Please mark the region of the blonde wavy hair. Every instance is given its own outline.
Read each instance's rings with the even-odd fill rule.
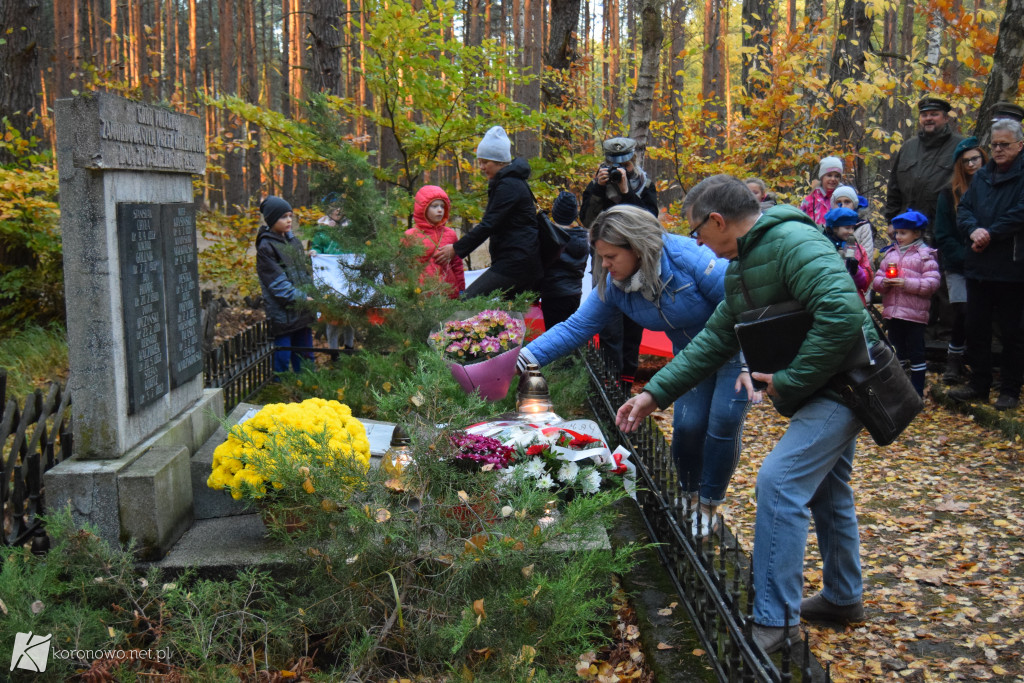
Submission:
[[[659,270],[665,231],[658,219],[645,209],[631,205],[619,205],[603,212],[596,217],[590,228],[590,242],[592,247],[598,239],[613,246],[628,249],[638,257],[639,271],[643,273],[644,283],[641,294],[649,300],[655,300],[660,293],[661,286]],[[604,301],[607,284],[607,272],[600,259],[595,257],[593,267],[596,278],[599,297]]]

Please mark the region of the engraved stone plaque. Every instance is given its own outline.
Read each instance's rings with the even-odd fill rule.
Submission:
[[[205,169],[205,135],[201,120],[196,117],[178,113],[148,104],[130,101],[109,93],[98,92],[69,101],[73,116],[79,124],[74,141],[73,157],[75,166],[82,168],[172,172],[202,174]]]
[[[161,205],[161,222],[160,233],[163,239],[165,303],[167,318],[167,338],[171,389],[175,388],[186,382],[202,371],[203,363],[200,311],[199,280],[197,263],[196,216],[195,206],[191,203]]]
[[[157,204],[119,203],[117,207],[117,229],[120,251],[121,291],[126,351],[126,366],[128,383],[129,415],[155,401],[168,392],[167,351],[165,323],[164,280],[163,266],[164,250],[160,226],[161,206]]]

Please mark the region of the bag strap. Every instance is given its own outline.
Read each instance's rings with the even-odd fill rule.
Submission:
[[[536,211],[545,213],[546,214],[547,212],[540,209],[540,206],[535,197],[534,193],[532,192],[532,188],[530,188],[529,184],[524,182],[526,185],[529,193],[534,203]]]

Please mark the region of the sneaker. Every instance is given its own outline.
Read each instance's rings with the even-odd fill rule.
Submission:
[[[801,634],[799,625],[794,625],[787,627],[771,627],[754,624],[752,630],[752,641],[767,654],[770,655],[782,649],[788,639],[792,647],[800,642]]]
[[[958,387],[951,390],[947,394],[949,398],[955,401],[976,401],[980,400],[984,401],[988,401],[988,391],[983,392],[967,384],[966,386]]]
[[[707,508],[701,505],[698,509],[694,509],[691,513],[691,532],[693,537],[698,539],[717,534],[720,529],[722,522],[722,516],[713,508]]]
[[[819,593],[802,601],[800,615],[802,619],[812,622],[821,622],[844,625],[864,621],[864,610],[862,601],[847,605],[836,605],[825,598]]]
[[[1015,396],[1008,394],[1000,394],[994,405],[994,408],[999,411],[1012,410],[1017,408],[1019,401]]]

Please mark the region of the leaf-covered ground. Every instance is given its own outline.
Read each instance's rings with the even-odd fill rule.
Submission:
[[[814,654],[823,665],[830,664],[833,681],[1024,681],[1024,488],[1024,444],[974,424],[970,417],[951,412],[928,399],[925,410],[894,445],[878,448],[865,432],[858,439],[853,483],[856,493],[860,523],[866,622],[843,630],[807,625]],[[788,425],[768,403],[751,408],[745,428],[743,456],[732,483],[725,520],[748,554],[753,546],[754,486],[759,465]],[[820,589],[821,566],[812,525],[805,568],[805,596]],[[671,426],[671,414],[658,414],[659,424]]]

